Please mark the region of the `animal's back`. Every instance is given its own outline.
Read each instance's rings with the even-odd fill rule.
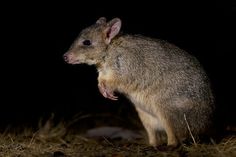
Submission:
[[[202,67],[196,58],[178,47],[165,41],[138,36],[131,36],[127,35],[119,38],[114,41],[115,48],[117,47],[116,43],[119,44],[119,48],[114,49],[112,56],[114,63],[117,67],[116,72],[118,72],[117,77],[121,77],[123,84],[121,85],[120,91],[126,94],[134,103],[137,107],[152,115],[156,115],[161,112],[170,121],[172,126],[180,138],[185,137],[190,134],[186,123],[190,126],[192,133],[197,135],[206,131],[210,125],[210,120],[213,110],[213,98],[208,78]]]

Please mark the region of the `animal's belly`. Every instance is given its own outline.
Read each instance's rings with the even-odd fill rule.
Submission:
[[[165,121],[163,116],[162,109],[160,108],[161,106],[160,102],[157,99],[157,95],[153,94],[149,94],[150,92],[144,90],[141,92],[130,92],[128,95],[128,97],[132,102],[136,109],[137,110],[141,111],[145,116],[143,117],[148,117],[143,119],[147,119],[148,123],[150,123],[150,125],[157,130],[159,130],[163,131],[164,129],[162,122]],[[142,119],[141,116],[140,118]]]

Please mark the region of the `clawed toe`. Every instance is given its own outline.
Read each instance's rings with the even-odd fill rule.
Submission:
[[[107,93],[108,95],[107,99],[108,98],[112,100],[118,100],[118,97],[113,94],[113,91],[112,93]]]
[[[106,98],[113,100],[118,100],[118,97],[114,95],[113,91],[109,90],[105,85],[106,84],[103,83],[99,84],[99,87],[98,85],[100,93]]]

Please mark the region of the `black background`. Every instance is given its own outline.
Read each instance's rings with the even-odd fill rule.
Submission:
[[[109,2],[82,1],[72,2],[72,1],[48,3],[49,2],[11,2],[1,5],[1,46],[1,85],[0,116],[1,124],[6,125],[24,122],[28,122],[37,121],[39,117],[54,113],[61,117],[71,116],[82,111],[93,113],[105,111],[111,112],[117,109],[119,105],[126,105],[126,100],[115,102],[104,99],[97,90],[97,75],[95,67],[83,65],[69,65],[64,62],[62,56],[67,50],[82,29],[94,23],[99,17],[104,16],[108,19],[119,17],[123,21],[122,31],[131,34],[140,34],[152,37],[166,40],[190,52],[198,58],[207,72],[211,80],[216,97],[216,103],[218,107],[220,121],[226,123],[232,123],[236,121],[234,96],[235,92],[235,61],[234,56],[235,50],[235,37],[234,26],[236,6],[233,2],[229,3],[225,1],[215,1],[214,3],[198,2],[175,2],[167,1],[163,2],[141,1],[124,1],[107,1]]]

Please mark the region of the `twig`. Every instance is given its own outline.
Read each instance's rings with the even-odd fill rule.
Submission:
[[[14,142],[14,141],[11,136],[12,135],[8,135],[8,136],[10,139],[13,144]]]
[[[103,136],[104,140],[110,145],[113,147],[115,147],[107,138]]]
[[[197,146],[195,139],[192,133],[189,125],[186,118],[186,115],[184,113],[184,117],[188,130],[193,141],[195,146]]]
[[[29,148],[32,144],[34,140],[36,135],[38,132],[38,131],[34,133],[31,139],[29,144],[28,145]]]

